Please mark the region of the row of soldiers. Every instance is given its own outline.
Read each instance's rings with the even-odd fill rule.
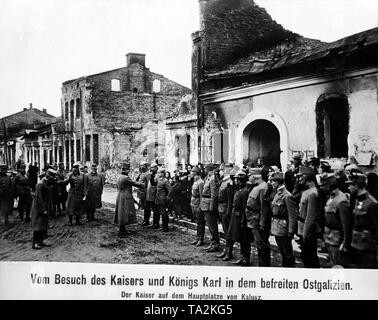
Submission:
[[[220,239],[217,221],[221,221],[226,240],[225,248],[217,257],[227,261],[233,259],[233,249],[235,241],[240,243],[241,255],[233,264],[244,266],[250,265],[251,243],[255,242],[257,249],[259,266],[270,266],[270,236],[274,236],[282,258],[282,266],[287,267],[295,267],[292,240],[298,241],[304,267],[319,268],[318,247],[318,239],[324,239],[331,262],[334,266],[373,268],[377,267],[378,241],[378,202],[367,190],[367,176],[360,171],[356,165],[347,166],[344,170],[332,171],[328,163],[317,164],[314,158],[303,165],[299,157],[294,157],[293,167],[284,174],[276,167],[268,168],[239,168],[230,164],[223,164],[217,168],[212,164],[205,164],[204,174],[199,166],[194,166],[189,174],[193,184],[190,191],[192,213],[196,217],[197,227],[196,239],[191,243],[199,247],[204,245],[205,225],[207,224],[211,237],[211,244],[205,248],[206,252],[220,252]],[[144,164],[143,174],[139,178],[138,186],[144,206],[144,220],[142,225],[158,229],[161,215],[163,223],[162,231],[168,231],[167,202],[176,196],[164,174],[164,169],[153,163],[148,171],[148,165]],[[153,213],[153,222],[150,226],[151,209]]]
[[[56,169],[52,166],[48,166],[40,176],[39,182],[35,185],[26,172],[26,164],[21,164],[18,168],[18,173],[13,177],[7,173],[7,164],[0,164],[0,216],[3,216],[5,224],[8,224],[8,218],[12,213],[15,198],[18,198],[18,209],[20,221],[24,221],[24,215],[26,222],[31,221],[33,232],[33,249],[40,249],[45,245],[43,241],[47,236],[48,222],[48,217],[56,217],[56,212],[61,216],[66,209],[68,215],[68,223],[71,227],[75,216],[75,225],[81,225],[81,216],[86,212],[88,221],[96,220],[94,215],[96,209],[101,207],[102,203],[101,198],[105,181],[104,175],[97,172],[97,165],[92,165],[91,172],[87,173],[80,169],[80,165],[75,163],[71,172],[67,172],[61,163]],[[69,190],[67,193],[67,185],[69,185]]]

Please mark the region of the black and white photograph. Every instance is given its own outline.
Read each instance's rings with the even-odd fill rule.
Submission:
[[[132,286],[154,285],[162,288],[179,286],[191,292],[192,287],[208,287],[227,299],[232,287],[288,290],[296,300],[295,289],[314,290],[314,295],[333,292],[331,298],[343,299],[342,294],[358,294],[347,272],[358,275],[359,286],[366,282],[368,298],[378,294],[378,97],[378,0],[168,0],[4,0],[0,15],[0,279],[7,279],[6,270],[13,270],[18,277],[27,272],[27,299],[33,299],[32,293],[43,296],[43,291],[32,286],[72,285],[71,291],[82,285],[88,293],[94,284]],[[144,282],[122,276],[101,280],[91,273],[84,274],[86,267],[104,271],[108,268],[128,268],[135,277],[147,267]],[[169,299],[172,295],[151,295],[144,286],[144,292],[130,296],[123,290],[118,298]],[[14,288],[11,295],[0,282],[0,300],[23,295],[21,287]],[[213,295],[207,296],[182,294],[177,290],[177,299],[219,299]],[[245,275],[266,274],[270,269],[276,276],[249,282]],[[264,299],[282,299],[283,292],[266,292]],[[159,278],[147,279],[146,273],[171,270]],[[60,274],[75,267],[83,277]],[[106,298],[106,291],[98,291],[97,299]],[[249,300],[238,292],[232,299]],[[47,270],[55,270],[55,275],[47,276]],[[297,275],[302,277],[299,281],[289,280]]]

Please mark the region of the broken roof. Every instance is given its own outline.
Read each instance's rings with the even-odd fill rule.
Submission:
[[[378,28],[374,28],[341,39],[334,42],[325,44],[317,40],[303,38],[299,40],[301,43],[296,42],[283,44],[276,46],[275,48],[252,54],[245,58],[240,59],[235,63],[227,66],[218,71],[208,72],[205,76],[206,80],[258,74],[272,70],[307,62],[313,61],[337,54],[350,54],[363,48],[378,44]],[[300,44],[300,47],[295,47]],[[308,48],[306,50],[306,44]]]

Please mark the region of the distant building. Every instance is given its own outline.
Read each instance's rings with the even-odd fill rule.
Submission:
[[[79,161],[83,163],[98,163],[104,170],[128,160],[133,168],[142,160],[154,161],[155,157],[159,157],[161,162],[165,162],[165,125],[164,120],[175,112],[179,107],[179,103],[183,96],[190,94],[191,90],[158,74],[152,72],[145,65],[145,54],[131,53],[126,55],[127,65],[121,68],[66,81],[62,84],[62,118],[64,122],[63,139],[63,160],[66,166],[70,167],[74,162]]]
[[[46,109],[41,110],[34,108],[32,104],[30,104],[29,108],[25,108],[21,111],[0,119],[0,162],[6,162],[11,168],[15,169],[15,164],[19,159],[27,163],[29,161],[39,161],[41,154],[41,145],[37,143],[25,146],[24,141],[22,138],[27,130],[34,130],[39,127],[47,125],[56,122],[56,117],[47,113]],[[26,155],[30,155],[28,159],[25,158]]]
[[[199,141],[199,158],[201,162],[228,162],[256,164],[257,158],[264,158],[266,163],[280,165],[285,170],[293,154],[300,153],[304,159],[314,156],[333,162],[337,160],[347,161],[351,158],[368,171],[377,171],[378,133],[378,27],[329,43],[306,38],[285,29],[274,21],[266,11],[251,0],[200,0],[201,12],[201,30],[193,34],[193,60],[192,81],[198,105]]]

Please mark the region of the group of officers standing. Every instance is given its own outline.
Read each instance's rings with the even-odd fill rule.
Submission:
[[[81,216],[86,213],[88,222],[96,219],[94,215],[96,209],[101,207],[102,203],[101,198],[105,181],[104,175],[97,172],[97,165],[92,164],[90,172],[86,172],[86,168],[78,163],[73,164],[72,171],[68,172],[64,169],[63,163],[51,166],[46,166],[41,174],[36,179],[33,175],[34,168],[31,164],[27,173],[26,166],[23,162],[18,166],[16,173],[8,174],[8,166],[2,162],[0,165],[0,216],[3,216],[5,225],[9,223],[8,217],[12,214],[15,199],[18,199],[18,217],[20,222],[31,222],[33,233],[32,249],[40,249],[45,246],[49,246],[43,241],[48,237],[47,233],[48,227],[48,219],[68,214],[68,225],[73,226],[73,220],[75,216],[75,225],[82,225]],[[66,190],[69,184],[69,191]]]
[[[292,241],[296,241],[299,245],[304,268],[319,268],[318,247],[319,239],[325,242],[327,252],[333,266],[346,267],[376,268],[378,259],[378,219],[377,184],[369,184],[369,179],[376,180],[376,174],[367,175],[362,172],[357,165],[350,164],[339,170],[331,170],[331,166],[326,162],[320,163],[315,157],[302,164],[301,156],[294,156],[291,167],[285,174],[275,166],[269,167],[262,164],[259,168],[244,167],[241,169],[231,164],[192,166],[189,170],[175,171],[175,177],[171,180],[165,169],[154,163],[149,166],[145,163],[141,164],[140,172],[135,181],[130,178],[128,184],[139,188],[138,195],[144,209],[144,220],[141,225],[159,229],[159,220],[162,215],[162,231],[168,231],[169,202],[177,203],[177,197],[182,206],[175,210],[185,207],[184,200],[189,193],[191,213],[197,224],[196,239],[191,243],[197,247],[204,246],[205,228],[206,224],[210,233],[210,244],[203,249],[207,252],[217,252],[221,251],[218,222],[221,222],[226,241],[225,249],[216,256],[226,261],[232,261],[234,242],[240,243],[240,258],[232,263],[236,265],[247,266],[251,264],[251,243],[256,243],[259,266],[270,266],[271,260],[270,236],[274,236],[281,256],[283,267],[295,267]],[[181,180],[186,181],[184,189],[178,189]],[[150,225],[151,211],[153,211],[153,221]]]

